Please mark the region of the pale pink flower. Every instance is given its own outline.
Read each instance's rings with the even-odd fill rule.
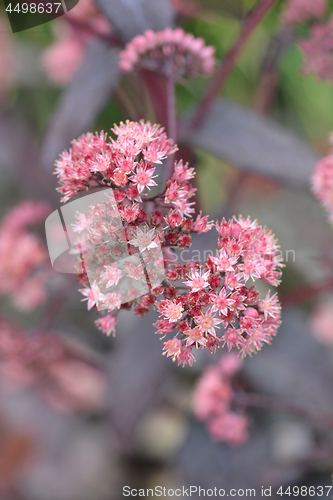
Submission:
[[[102,296],[98,285],[96,281],[96,279],[92,284],[91,288],[88,287],[78,290],[86,297],[80,301],[88,301],[87,307],[89,311],[92,307],[96,306],[101,299]]]
[[[154,228],[149,230],[148,229],[144,227],[145,228],[138,227],[136,231],[135,237],[131,240],[128,242],[132,245],[139,248],[140,252],[153,248],[157,248],[158,246],[156,242],[154,241],[156,238],[156,233]]]
[[[114,293],[108,293],[104,295],[103,299],[103,303],[108,307],[108,311],[110,312],[114,310],[116,308],[120,308],[122,302],[121,299],[121,295],[117,293],[113,292]]]
[[[135,264],[132,262],[125,261],[125,270],[128,276],[128,277],[132,278],[136,280],[141,280],[144,275],[144,270],[141,264]]]
[[[91,219],[85,214],[79,214],[79,212],[76,216],[78,220],[78,222],[74,224],[73,225],[73,231],[76,232],[81,232],[86,230],[89,229],[92,223]]]
[[[223,346],[226,344],[229,351],[233,349],[242,347],[244,343],[244,339],[241,334],[241,330],[232,327],[228,327],[225,331],[224,335],[222,336]]]
[[[217,267],[218,271],[222,272],[233,271],[234,271],[234,267],[238,260],[238,257],[230,257],[225,250],[221,250],[218,256],[216,257],[212,257],[212,261],[214,262]]]
[[[223,287],[217,295],[213,295],[211,300],[213,304],[212,311],[218,311],[223,314],[226,315],[228,311],[228,309],[232,309],[234,304],[235,304],[235,300],[231,298],[231,296],[227,294],[226,289],[224,288]]]
[[[178,199],[174,204],[175,207],[179,212],[182,216],[190,216],[193,212],[194,214],[194,210],[192,207],[194,204],[194,202],[188,202],[187,200],[183,199]]]
[[[211,230],[212,226],[214,225],[214,221],[208,222],[208,217],[210,216],[206,216],[202,217],[202,213],[200,210],[200,214],[197,217],[195,222],[193,226],[193,231],[199,234],[205,233]]]
[[[213,316],[212,312],[212,308],[210,308],[205,312],[199,316],[194,317],[195,321],[201,330],[202,330],[209,333],[215,337],[216,337],[215,327],[216,328],[221,328],[217,326],[222,322],[217,317]]]
[[[182,160],[178,160],[180,161],[174,163],[174,172],[172,176],[172,178],[181,183],[185,182],[195,177],[195,173],[194,168],[190,168],[187,162],[185,165]]]
[[[167,351],[163,353],[163,355],[167,354],[167,357],[172,357],[174,362],[175,361],[181,352],[181,348],[182,344],[180,339],[179,339],[175,337],[174,338],[169,340],[164,343],[164,347],[163,350]]]
[[[153,326],[157,327],[159,329],[154,333],[161,335],[161,334],[165,335],[173,331],[175,324],[167,320],[163,319],[160,319],[156,321]]]
[[[95,323],[98,329],[99,329],[108,336],[112,335],[114,337],[116,336],[116,332],[115,327],[117,323],[117,316],[111,313],[96,320]]]
[[[122,270],[117,267],[117,264],[114,264],[110,266],[105,266],[105,271],[101,276],[102,279],[108,280],[106,284],[106,288],[108,288],[114,285],[118,285],[119,282],[122,276]]]
[[[140,193],[146,188],[150,189],[151,186],[153,186],[157,185],[153,178],[158,176],[153,176],[155,169],[144,167],[139,165],[136,169],[136,173],[130,177],[130,179],[137,187],[139,193]]]
[[[242,272],[243,276],[243,279],[246,281],[250,278],[254,281],[259,278],[260,278],[263,273],[265,269],[262,266],[262,261],[261,259],[257,259],[253,256],[250,255],[250,256],[244,259],[244,263],[243,264],[239,266],[239,268]]]
[[[270,291],[268,291],[265,298],[258,303],[258,305],[259,311],[263,313],[264,315],[265,320],[267,320],[270,315],[273,318],[278,317],[280,313],[281,307],[278,302],[277,294],[276,293],[272,296],[270,296]]]
[[[189,280],[185,281],[184,280],[184,284],[190,287],[192,292],[196,292],[204,289],[210,286],[209,285],[208,279],[210,275],[209,271],[203,273],[202,270],[197,271],[192,269],[190,274],[189,276]]]
[[[191,350],[193,348],[188,346],[182,345],[181,350],[177,357],[177,359],[178,365],[182,364],[184,367],[187,363],[191,368],[193,365],[194,360],[195,362],[195,358]]]
[[[185,335],[187,335],[186,343],[186,347],[192,346],[193,345],[197,348],[198,348],[200,344],[201,346],[205,347],[206,343],[206,337],[205,339],[203,330],[198,327],[193,328],[185,331]]]
[[[177,321],[182,318],[183,308],[182,304],[180,303],[178,304],[171,300],[164,300],[159,306],[159,310],[169,321],[173,323]]]

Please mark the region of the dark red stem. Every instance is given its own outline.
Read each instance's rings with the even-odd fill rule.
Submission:
[[[244,407],[251,407],[286,413],[301,417],[314,423],[333,430],[333,415],[325,415],[309,409],[292,402],[283,401],[270,397],[252,393],[239,392],[234,395],[234,402],[238,405]]]
[[[199,127],[202,123],[210,107],[225,84],[232,71],[239,56],[243,50],[249,37],[268,11],[277,0],[262,0],[251,12],[248,16],[244,24],[243,29],[238,39],[235,44],[227,54],[210,84],[194,115],[190,120],[189,127],[190,129]]]
[[[333,290],[333,278],[332,276],[315,285],[309,284],[302,284],[301,286],[286,292],[281,296],[281,302],[282,306],[300,304],[304,302],[317,296],[318,294]]]

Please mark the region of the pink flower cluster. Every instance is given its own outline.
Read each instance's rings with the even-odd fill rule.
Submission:
[[[155,32],[148,30],[143,34],[137,36],[126,45],[125,49],[121,52],[119,66],[123,72],[130,72],[137,68],[144,68],[163,73],[168,76],[178,80],[181,76],[192,76],[200,74],[207,75],[213,73],[215,66],[215,48],[211,46],[206,46],[203,38],[196,38],[191,34],[186,34],[183,29],[179,28],[173,29],[167,28],[163,31],[159,32]]]
[[[215,256],[209,256],[204,264],[194,261],[183,264],[174,260],[176,247],[185,248],[191,246],[193,233],[202,234],[211,230],[215,223],[201,213],[194,219],[192,198],[195,192],[191,182],[195,174],[194,169],[180,161],[174,163],[174,171],[163,192],[145,201],[140,196],[154,184],[155,163],[159,163],[176,149],[161,127],[143,122],[138,123],[128,122],[112,129],[118,139],[108,141],[105,134],[88,134],[74,141],[71,150],[62,154],[55,167],[62,186],[63,200],[91,187],[110,185],[114,197],[100,203],[93,203],[85,214],[77,212],[77,221],[73,226],[73,231],[84,235],[84,258],[79,263],[80,281],[85,287],[80,290],[88,307],[106,311],[96,322],[97,327],[107,335],[114,335],[119,309],[134,309],[135,313],[142,316],[154,305],[162,316],[155,324],[158,334],[165,336],[176,330],[176,334],[164,343],[165,354],[180,364],[192,364],[194,360],[193,349],[206,348],[212,351],[221,345],[227,345],[228,349],[238,349],[242,356],[253,353],[274,336],[280,323],[280,308],[276,294],[262,298],[254,286],[247,286],[248,280],[262,280],[274,286],[279,284],[282,265],[276,240],[272,234],[250,219],[236,218],[215,225],[218,232],[218,249]],[[222,333],[216,332],[223,326]]]
[[[322,204],[327,210],[329,215],[330,220],[333,224],[333,154],[322,159],[317,163],[311,178],[312,189],[315,195]]]
[[[194,412],[199,421],[206,422],[208,432],[215,441],[225,441],[231,445],[236,446],[243,444],[248,438],[248,421],[245,415],[233,409],[233,402],[234,392],[232,386],[233,379],[241,367],[241,359],[232,353],[222,356],[218,364],[209,366],[197,382],[194,394]]]
[[[154,180],[155,164],[160,164],[166,157],[177,149],[167,137],[163,129],[157,125],[152,125],[148,122],[141,121],[140,123],[127,121],[111,129],[118,138],[114,139],[108,138],[104,132],[94,134],[88,133],[73,141],[70,150],[64,152],[56,162],[56,173],[62,186],[57,190],[64,195],[61,201],[66,201],[79,192],[84,191],[92,187],[112,185],[126,190],[117,192],[118,201],[123,201],[124,199],[141,201],[140,193],[146,188],[156,185]],[[134,217],[134,207],[131,211]]]
[[[56,40],[44,52],[42,58],[42,65],[51,81],[60,86],[68,83],[76,72],[84,56],[87,47],[93,36],[90,30],[100,34],[109,34],[111,27],[107,20],[101,14],[93,0],[80,0],[77,6],[66,15],[69,21],[75,23],[73,27],[61,18],[56,25]]]
[[[91,364],[88,358],[84,359],[78,347],[74,343],[68,344],[61,336],[49,333],[29,336],[8,322],[0,320],[0,375],[4,388],[20,390],[32,387],[38,390],[45,399],[58,411],[90,411],[101,407],[103,403],[105,380],[100,370]]]
[[[333,81],[333,15],[326,24],[317,24],[311,27],[310,32],[310,38],[300,41],[299,45],[303,53],[305,59],[302,70],[305,74],[315,74],[319,79],[330,82]]]
[[[307,21],[312,18],[319,18],[324,16],[328,7],[327,0],[288,0],[284,8],[282,15],[282,19],[283,23],[288,24],[299,24]]]
[[[21,203],[6,215],[0,227],[0,294],[9,295],[16,306],[26,310],[34,309],[44,301],[46,296],[45,291],[45,286],[48,273],[46,249],[40,240],[29,228],[29,226],[45,220],[45,217],[51,212],[48,203],[27,201]]]
[[[227,222],[224,218],[220,224],[215,224],[219,234],[218,251],[215,257],[209,256],[203,267],[197,262],[191,262],[186,265],[170,266],[166,274],[168,281],[182,281],[190,290],[171,299],[162,300],[157,306],[162,318],[156,324],[159,333],[164,336],[175,329],[178,330],[176,336],[164,343],[164,351],[180,364],[192,364],[194,359],[193,348],[207,348],[211,351],[220,346],[220,342],[230,349],[238,349],[243,357],[260,349],[264,343],[270,343],[280,324],[280,307],[276,293],[271,296],[269,290],[265,298],[261,298],[258,290],[253,286],[248,287],[247,283],[250,278],[254,281],[259,279],[275,286],[279,285],[282,264],[278,252],[278,246],[272,234],[254,222],[241,217]],[[221,338],[216,329],[220,329],[219,325],[224,326]]]

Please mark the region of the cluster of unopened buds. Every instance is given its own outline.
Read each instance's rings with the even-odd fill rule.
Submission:
[[[320,18],[324,16],[326,12],[328,5],[327,0],[288,0],[285,5],[282,16],[282,21],[286,24],[299,24],[312,19],[316,18]]]
[[[328,213],[330,221],[333,223],[333,154],[327,156],[322,159],[317,163],[314,171],[311,178],[312,189],[315,195],[325,208]]]
[[[155,167],[177,149],[161,127],[143,121],[122,123],[112,129],[117,138],[111,139],[104,134],[87,134],[76,140],[70,150],[62,154],[56,165],[64,202],[77,193],[95,187],[110,187],[101,203],[99,196],[104,196],[103,190],[96,195],[92,194],[93,201],[85,213],[77,213],[73,229],[78,235],[78,270],[81,283],[85,286],[81,291],[88,303],[88,310],[95,306],[103,315],[95,323],[106,334],[114,334],[119,309],[133,309],[136,314],[143,316],[154,305],[162,316],[155,324],[158,334],[163,337],[175,331],[170,339],[164,342],[164,353],[180,364],[192,364],[194,359],[193,350],[202,347],[212,351],[221,345],[227,345],[228,349],[238,349],[242,356],[253,353],[274,336],[280,323],[280,308],[276,294],[262,298],[254,286],[247,287],[247,281],[259,279],[275,286],[279,284],[282,265],[276,241],[271,233],[257,224],[241,217],[215,224],[200,214],[193,218],[194,209],[191,200],[195,192],[190,182],[194,175],[194,169],[180,161],[174,163],[174,171],[163,192],[143,200],[151,187],[155,185]],[[182,264],[175,262],[175,249],[191,246],[193,233],[206,233],[215,226],[218,233],[218,248],[215,256],[209,256],[203,264],[193,261]],[[219,336],[216,331],[221,327],[223,333]]]
[[[211,437],[217,442],[224,441],[231,445],[237,446],[243,444],[248,438],[248,420],[244,412],[235,407],[233,383],[242,363],[241,359],[231,352],[222,356],[218,364],[209,366],[203,373],[196,384],[193,401],[195,415],[199,421],[205,422],[208,431]]]
[[[182,76],[192,76],[200,74],[207,75],[211,74],[215,68],[215,48],[211,46],[206,46],[205,41],[201,38],[195,38],[191,33],[185,33],[183,29],[179,28],[173,29],[167,27],[164,31],[156,32],[149,30],[142,34],[137,36],[126,45],[125,49],[121,52],[119,66],[124,72],[130,72],[136,69],[144,68],[150,70],[157,71],[170,77],[178,78]]]

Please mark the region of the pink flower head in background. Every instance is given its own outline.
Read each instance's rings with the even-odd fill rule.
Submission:
[[[330,155],[320,160],[317,164],[311,178],[312,189],[314,193],[317,198],[322,204],[326,209],[328,213],[330,221],[333,223],[333,155]]]
[[[45,288],[47,279],[51,270],[47,265],[48,260],[46,248],[40,239],[33,232],[30,227],[44,220],[51,210],[48,203],[28,201],[22,202],[8,213],[4,218],[0,227],[0,294],[9,295],[17,307],[26,310],[33,310],[44,301],[46,297]]]
[[[319,18],[324,16],[326,12],[328,5],[327,0],[287,0],[287,1],[282,14],[282,22],[286,24],[299,24],[309,20],[313,18]]]
[[[248,420],[244,414],[233,409],[233,396],[232,379],[241,367],[241,360],[233,352],[222,356],[218,364],[209,366],[200,377],[196,385],[195,389],[193,402],[195,415],[200,421],[205,422],[209,433],[214,441],[223,441],[235,446],[243,444],[248,438]]]
[[[55,25],[56,40],[45,50],[42,56],[42,65],[48,76],[51,81],[60,86],[67,84],[72,78],[79,67],[86,51],[87,46],[93,38],[92,31],[97,33],[104,34],[110,33],[111,28],[109,23],[105,17],[101,14],[93,0],[81,0],[71,11],[66,14],[66,20],[68,17],[69,22],[60,18]]]
[[[100,369],[90,360],[87,352],[83,355],[81,345],[73,341],[68,342],[61,336],[49,333],[30,336],[19,330],[13,325],[4,321],[0,321],[0,373],[2,382],[5,388],[20,390],[32,387],[38,390],[41,394],[56,410],[64,412],[83,411],[93,411],[103,407],[105,384],[105,379]]]
[[[333,81],[333,15],[326,24],[316,24],[310,28],[310,38],[300,41],[299,45],[303,53],[305,59],[302,67],[303,74],[314,74],[321,80],[329,82]]]
[[[138,68],[144,68],[163,73],[178,80],[181,76],[193,76],[202,74],[207,75],[213,73],[215,66],[215,48],[211,46],[206,46],[203,38],[196,38],[191,34],[186,34],[183,29],[179,28],[173,29],[167,28],[163,31],[159,32],[155,32],[148,30],[143,34],[137,36],[126,45],[125,49],[121,52],[119,67],[125,72],[130,72]]]

